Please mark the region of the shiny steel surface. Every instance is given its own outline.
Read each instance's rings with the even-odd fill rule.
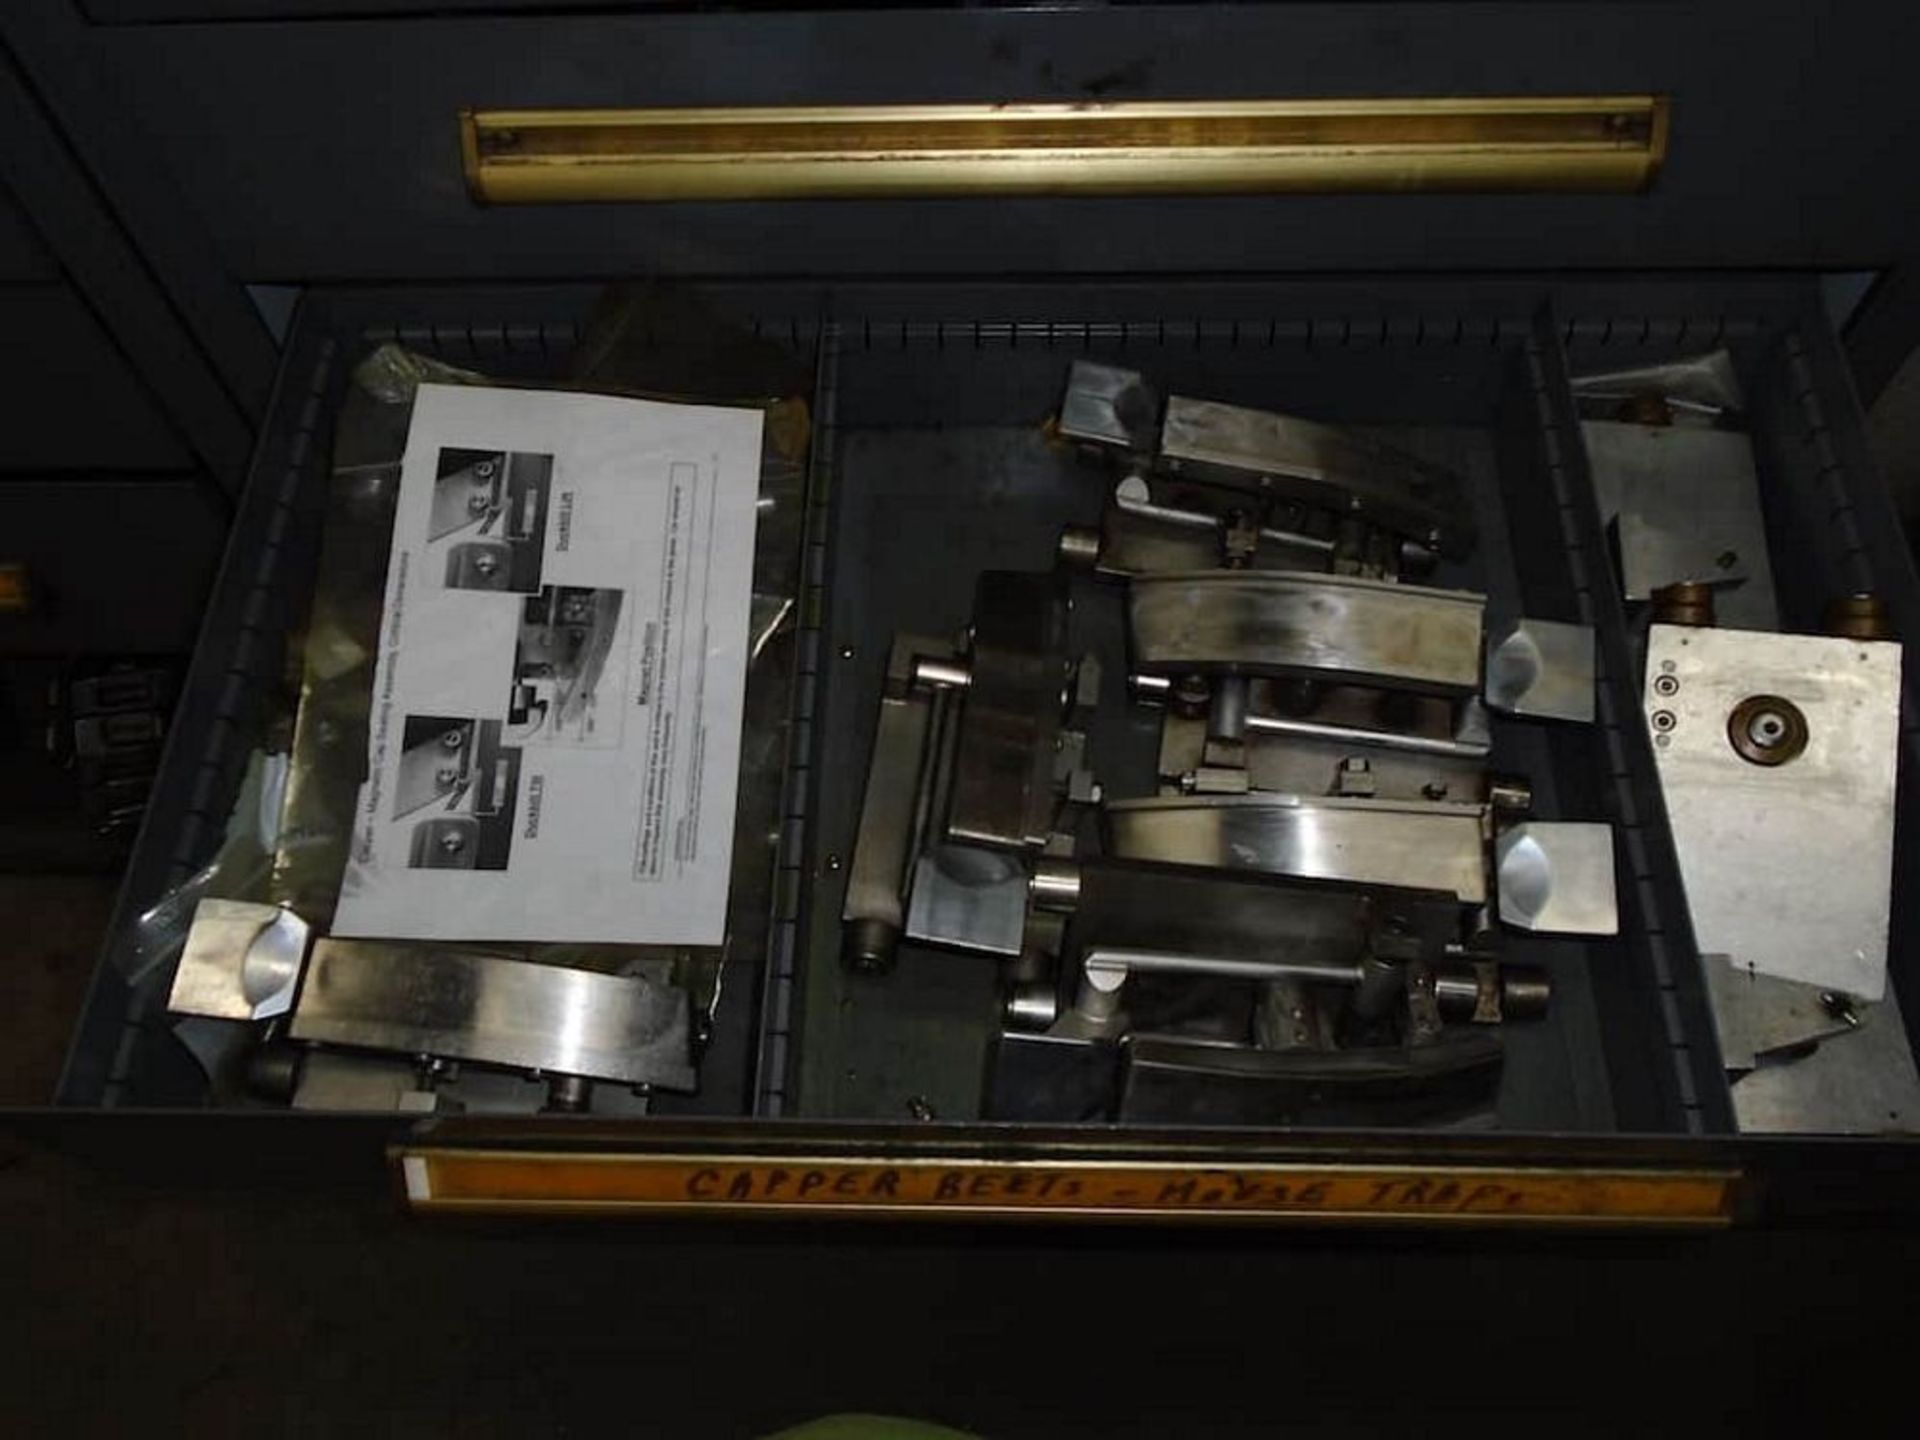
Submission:
[[[1594,716],[1594,631],[1588,626],[1524,618],[1488,647],[1485,684],[1486,702],[1495,709],[1522,716],[1591,722]]]
[[[1302,960],[1260,959],[1119,947],[1101,947],[1089,951],[1082,959],[1082,967],[1087,973],[1124,976],[1136,972],[1254,980],[1299,979],[1318,983],[1357,985],[1362,975],[1359,962],[1348,964]]]
[[[918,941],[1000,956],[1019,955],[1024,935],[1029,882],[1024,863],[1010,853],[956,845],[936,846],[917,858],[905,928],[908,936]]]
[[[1851,1031],[1862,1021],[1859,1012],[1831,990],[1763,975],[1732,963],[1727,956],[1708,953],[1700,957],[1709,992],[1723,1065],[1732,1072],[1750,1071],[1764,1059]],[[1828,996],[1841,1000],[1841,1004],[1828,1003]]]
[[[1260,871],[1265,873],[1448,892],[1472,905],[1487,899],[1485,846],[1486,812],[1482,806],[1275,795],[1163,797],[1111,802],[1103,810],[1110,850],[1117,858]]]
[[[1058,805],[1053,770],[1073,671],[1066,655],[1067,603],[1063,578],[1052,572],[985,571],[977,579],[974,598],[970,673],[954,749],[951,790],[945,821],[946,839],[962,844],[1022,848],[1043,846],[1051,830]]]
[[[1079,866],[1073,860],[1054,857],[1043,857],[1036,862],[1030,884],[1031,894],[1037,906],[1054,911],[1070,911],[1078,902],[1081,891],[1081,874]]]
[[[875,922],[896,936],[904,925],[903,895],[906,887],[914,812],[919,794],[931,707],[923,696],[887,696],[881,701],[853,853],[849,866],[842,919]],[[864,928],[870,942],[877,935],[871,924]],[[878,956],[866,956],[866,962],[877,962]]]
[[[1257,734],[1334,741],[1392,751],[1399,753],[1481,760],[1491,754],[1490,740],[1484,737],[1446,738],[1328,724],[1276,715],[1255,713],[1246,716],[1246,729]]]
[[[690,1054],[688,1000],[684,990],[633,976],[607,974],[416,943],[326,940],[317,942],[291,1023],[292,1038],[413,1055],[425,1055],[625,1083],[691,1089],[695,1078]]]
[[[1812,1053],[1784,1063],[1763,1064],[1733,1082],[1731,1093],[1739,1130],[1750,1133],[1909,1135],[1920,1129],[1920,1081],[1894,989],[1889,988],[1881,1002],[1855,1006],[1858,1026],[1824,1039]]]
[[[1147,450],[1153,446],[1161,402],[1137,371],[1077,359],[1070,367],[1068,383],[1059,418],[1060,431],[1067,438],[1130,450]]]
[[[1268,489],[1332,509],[1349,512],[1451,554],[1462,554],[1471,544],[1470,513],[1457,475],[1378,443],[1358,433],[1294,417],[1176,395],[1168,400],[1161,445],[1162,461],[1175,473]]]
[[[291,1004],[307,948],[309,928],[297,914],[278,906],[219,899],[200,900],[174,978],[167,1007],[174,1013],[238,1020],[264,1019],[284,1013]]]
[[[1460,695],[1479,691],[1484,600],[1480,595],[1340,576],[1257,571],[1207,571],[1136,576],[1129,586],[1128,610],[1137,666],[1146,671],[1176,674],[1219,670],[1341,679]]]
[[[1898,643],[1656,625],[1649,633],[1645,708],[1654,732],[1654,752],[1697,942],[1704,953],[1725,954],[1737,966],[1874,1001],[1885,995],[1902,654]],[[1728,722],[1741,703],[1759,694],[1790,701],[1806,721],[1806,746],[1787,763],[1769,767],[1744,759],[1729,739]]]
[[[1612,935],[1618,930],[1612,827],[1596,823],[1529,821],[1501,832],[1496,848],[1500,920],[1523,930],[1563,934]]]

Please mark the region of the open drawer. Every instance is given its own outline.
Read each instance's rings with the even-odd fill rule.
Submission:
[[[541,1113],[543,1087],[420,1080],[432,1116],[389,1115],[369,1130],[392,1140],[412,1199],[451,1205],[872,1210],[1715,1222],[1835,1203],[1824,1177],[1853,1165],[1912,1175],[1917,1114],[1900,1105],[1840,1146],[1740,1134],[1642,696],[1644,618],[1617,582],[1620,526],[1603,517],[1571,373],[1628,369],[1725,349],[1744,397],[1781,631],[1816,632],[1830,600],[1872,591],[1897,635],[1920,634],[1920,594],[1894,513],[1865,459],[1857,406],[1813,285],[1800,280],[1401,280],[1378,281],[722,286],[701,298],[810,376],[811,437],[784,756],[765,947],[729,957],[703,1008],[696,1088],[623,1097],[584,1116]],[[1126,367],[1172,393],[1303,415],[1375,439],[1459,475],[1477,541],[1442,559],[1428,584],[1484,594],[1490,624],[1523,616],[1592,628],[1595,649],[1592,723],[1491,722],[1491,765],[1530,782],[1532,817],[1612,826],[1618,934],[1505,936],[1502,955],[1551,977],[1552,1002],[1536,1022],[1506,1026],[1496,1089],[1472,1121],[1425,1129],[1335,1122],[1166,1124],[1107,1110],[1014,1124],[992,1094],[1003,1038],[1001,971],[992,960],[905,942],[885,975],[843,965],[846,895],[889,646],[896,632],[950,635],[967,627],[981,570],[1050,571],[1063,527],[1097,525],[1113,480],[1049,427],[1074,360]],[[356,362],[385,341],[510,382],[564,376],[595,297],[588,288],[309,291],[286,347],[275,400],[149,816],[60,1093],[68,1106],[284,1109],[209,1073],[169,1016],[166,966],[128,984],[123,952],[141,917],[217,850],[254,751],[285,745],[291,669],[316,577],[335,423]],[[1101,690],[1086,749],[1109,794],[1151,795],[1158,721],[1129,705],[1122,588],[1085,575],[1071,580],[1071,645],[1100,659]],[[1914,996],[1916,958],[1904,919],[1920,892],[1906,724],[1888,963],[1892,989]],[[1889,1005],[1874,1012],[1912,1073]]]

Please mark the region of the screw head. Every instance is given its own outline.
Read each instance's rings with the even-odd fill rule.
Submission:
[[[1659,732],[1671,732],[1677,724],[1677,718],[1673,712],[1666,710],[1656,710],[1651,717],[1651,723],[1654,729]]]

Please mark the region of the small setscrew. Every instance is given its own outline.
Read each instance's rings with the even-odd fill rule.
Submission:
[[[1824,991],[1820,997],[1821,1006],[1828,1016],[1851,1027],[1857,1027],[1860,1022],[1852,997],[1842,992],[1834,991]]]
[[[1661,674],[1655,678],[1653,686],[1656,693],[1662,696],[1673,696],[1679,688],[1679,683],[1676,677],[1670,674]]]
[[[1651,717],[1651,723],[1654,729],[1659,732],[1668,732],[1674,729],[1677,722],[1677,718],[1672,711],[1665,710],[1654,711]]]

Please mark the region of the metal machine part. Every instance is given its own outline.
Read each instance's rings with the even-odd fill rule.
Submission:
[[[1648,396],[1656,397],[1671,411],[1674,422],[1690,419],[1706,425],[1740,413],[1746,403],[1729,351],[1722,349],[1661,364],[1589,374],[1572,378],[1572,390],[1583,406],[1612,416],[1624,404],[1630,404]]]
[[[1693,626],[1712,626],[1716,621],[1715,586],[1706,582],[1692,581],[1679,581],[1657,587],[1650,592],[1650,621],[1657,624]]]
[[[1375,798],[1478,803],[1488,798],[1487,763],[1491,748],[1486,712],[1479,702],[1359,687],[1231,676],[1245,685],[1246,705],[1241,743],[1248,790],[1310,795],[1340,794],[1358,759]],[[1188,793],[1191,777],[1206,764],[1209,719],[1169,706],[1162,715],[1158,774],[1162,794]],[[1138,675],[1131,680],[1132,694],[1142,702],[1165,705],[1174,683],[1165,676]]]
[[[1483,596],[1399,583],[1440,551],[1459,555],[1471,540],[1457,478],[1323,426],[1207,402],[1160,398],[1132,372],[1078,364],[1059,426],[1066,437],[1122,455],[1124,465],[1099,528],[1071,527],[1060,538],[1060,566],[1124,578],[1135,698],[1163,707],[1157,796],[1103,805],[1101,843],[1061,819],[1063,802],[1101,799],[1081,763],[1063,599],[1057,577],[983,574],[965,642],[895,646],[843,918],[845,958],[877,968],[902,935],[1002,960],[1005,1032],[989,1087],[995,1114],[1120,1119],[1240,1095],[1259,1115],[1289,1115],[1336,1091],[1357,1116],[1363,1096],[1398,1096],[1393,1113],[1454,1119],[1488,1104],[1499,1069],[1499,1044],[1454,1031],[1540,1015],[1549,996],[1545,974],[1500,965],[1489,920],[1495,826],[1526,809],[1525,788],[1495,782],[1484,694],[1513,714],[1592,718],[1592,635],[1577,627],[1524,621],[1488,651]],[[1534,840],[1527,924],[1545,925],[1555,904],[1589,925],[1578,886],[1590,880]],[[1611,912],[1611,846],[1603,879]]]
[[[1063,948],[1071,963],[1069,1001],[1049,1024],[1037,1014],[1009,1026],[994,1054],[987,1104],[995,1118],[1361,1123],[1427,1123],[1484,1113],[1500,1071],[1501,1044],[1489,1027],[1542,1014],[1550,996],[1545,972],[1501,965],[1476,949],[1467,909],[1451,894],[1114,859],[1049,863],[1045,903],[1071,911]]]
[[[1208,976],[1250,981],[1280,981],[1333,986],[1364,992],[1371,977],[1372,956],[1350,962],[1319,962],[1280,958],[1251,958],[1111,947],[1090,949],[1081,959],[1081,988],[1074,1007],[1082,1018],[1098,1022],[1116,1016],[1119,994],[1130,976],[1137,974]],[[1434,969],[1435,1004],[1448,1018],[1496,1023],[1504,1018],[1532,1018],[1545,1011],[1550,989],[1543,970],[1456,962]],[[1396,998],[1405,982],[1392,965],[1378,967],[1394,979],[1388,993]]]
[[[1058,805],[1053,782],[1054,755],[1065,713],[1071,702],[1075,666],[1067,653],[1067,603],[1059,576],[1051,573],[986,572],[976,587],[970,648],[969,682],[956,734],[950,798],[944,820],[944,836],[953,843],[1012,848],[1045,845]]]
[[[379,1057],[318,1049],[306,1054],[289,1102],[293,1109],[332,1112],[386,1112],[430,1114],[456,1109],[430,1083],[432,1077],[421,1072],[432,1069],[411,1058]]]
[[[1059,418],[1060,434],[1077,441],[1150,455],[1157,446],[1162,400],[1138,372],[1085,360],[1073,362]]]
[[[1489,899],[1487,843],[1493,832],[1492,811],[1486,806],[1264,795],[1159,797],[1109,803],[1103,810],[1110,852],[1121,858],[1236,869],[1352,883],[1444,891],[1470,906]],[[1501,831],[1494,847],[1499,919],[1521,930],[1557,934],[1612,935],[1618,926],[1612,832],[1606,824],[1528,820]]]
[[[310,929],[296,913],[279,906],[221,899],[202,899],[197,906],[171,989],[168,1008],[174,1013],[240,1021],[263,1020],[283,1014],[291,1007],[306,954]]]
[[[1733,1072],[1749,1072],[1765,1061],[1806,1051],[1829,1037],[1848,1034],[1862,1025],[1862,1006],[1843,993],[1768,976],[1735,964],[1726,955],[1701,955],[1724,1067]]]
[[[1288,416],[1204,400],[1169,397],[1161,437],[1161,459],[1171,472],[1240,485],[1257,485],[1324,507],[1346,510],[1453,556],[1471,549],[1470,511],[1456,475],[1347,430]]]
[[[938,652],[942,644],[922,637],[896,636],[880,705],[855,844],[849,868],[842,918],[848,923],[843,938],[843,957],[856,968],[874,970],[888,968],[905,924],[905,900],[917,816],[922,815],[923,772],[933,709],[929,694],[910,689],[914,661],[923,646]]]
[[[1487,900],[1486,845],[1491,828],[1485,806],[1265,794],[1165,797],[1109,802],[1102,811],[1110,851],[1119,858],[1235,869],[1354,883],[1443,891],[1470,905]]]
[[[1433,1043],[1412,1047],[1369,1047],[1337,1050],[1279,1051],[1212,1045],[1154,1035],[1136,1037],[1126,1046],[1114,1118],[1137,1124],[1168,1123],[1344,1126],[1361,1125],[1413,1126],[1470,1124],[1489,1112],[1503,1066],[1503,1042],[1497,1030],[1453,1030]]]
[[[1618,912],[1612,827],[1607,824],[1527,820],[1500,831],[1495,845],[1499,919],[1520,930],[1568,935],[1608,936],[1618,933]]]
[[[414,943],[327,939],[316,942],[288,1032],[295,1040],[468,1061],[563,1076],[690,1091],[694,1085],[688,995],[681,989],[638,976],[616,975]]]
[[[1304,568],[1393,577],[1431,567],[1436,551],[1458,557],[1472,548],[1470,513],[1459,476],[1356,433],[1293,417],[1206,400],[1162,396],[1135,371],[1081,360],[1071,366],[1058,424],[1062,436],[1117,455],[1128,471],[1098,534],[1074,530],[1064,537],[1062,555],[1115,575],[1223,564],[1231,568]],[[1158,477],[1181,482],[1177,495],[1159,494]]]
[[[1430,589],[1343,576],[1211,571],[1136,576],[1129,584],[1128,615],[1137,666],[1146,673],[1172,675],[1219,671],[1384,685],[1442,694],[1467,695],[1480,690],[1484,598],[1468,592]]]
[[[1862,640],[1891,640],[1895,638],[1889,614],[1883,600],[1872,592],[1859,592],[1838,598],[1829,604],[1824,615],[1825,629],[1831,635]]]
[[[1646,600],[1660,587],[1691,580],[1716,587],[1721,620],[1748,629],[1773,629],[1779,621],[1752,442],[1738,431],[1681,426],[1588,421],[1582,427],[1603,522],[1616,528],[1623,596],[1632,601]]]
[[[1098,526],[1068,526],[1062,531],[1057,554],[1062,565],[1119,580],[1141,573],[1222,567],[1239,569],[1325,571],[1350,555],[1381,574],[1422,573],[1432,565],[1433,552],[1411,541],[1376,543],[1360,551],[1366,537],[1342,537],[1337,519],[1317,517],[1297,503],[1165,480],[1133,472],[1116,484]]]
[[[1514,715],[1591,723],[1594,717],[1594,631],[1588,626],[1523,618],[1498,639],[1488,642],[1484,687],[1488,705]]]
[[[1025,932],[1028,877],[1033,860],[1049,844],[1063,806],[1098,798],[1083,762],[1083,735],[1068,722],[1098,701],[1098,666],[1067,654],[1068,597],[1057,574],[986,572],[979,578],[972,625],[964,648],[917,636],[898,636],[891,654],[843,907],[843,960],[858,969],[889,969],[901,937],[1007,958],[1020,954]]]
[[[1008,852],[975,846],[938,845],[915,858],[905,930],[915,940],[1007,957],[1019,956],[1024,942],[1030,884],[1028,868],[1022,859]]]
[[[1809,1051],[1804,1048],[1763,1058],[1750,1072],[1734,1076],[1731,1091],[1737,1125],[1747,1133],[1908,1134],[1920,1129],[1920,1079],[1895,994],[1890,988],[1882,1002],[1852,1007],[1854,1022],[1843,1032],[1830,1035]]]
[[[681,988],[636,975],[619,975],[410,942],[317,939],[293,910],[270,905],[207,898],[196,909],[168,1004],[176,1015],[254,1022],[289,1014],[286,1037],[405,1056],[458,1060],[546,1074],[691,1090],[694,1083],[689,998]],[[293,1060],[293,1077],[280,1086],[297,1099],[298,1087],[325,1081],[331,1100],[311,1099],[320,1108],[357,1108],[341,1098],[393,1090],[373,1075],[347,1077],[339,1063],[313,1070],[297,1063],[302,1047],[276,1041],[276,1053]]]
[[[1902,648],[1891,642],[1656,625],[1649,632],[1644,700],[1658,768],[1697,943],[1751,972],[1877,1001],[1885,994]]]

